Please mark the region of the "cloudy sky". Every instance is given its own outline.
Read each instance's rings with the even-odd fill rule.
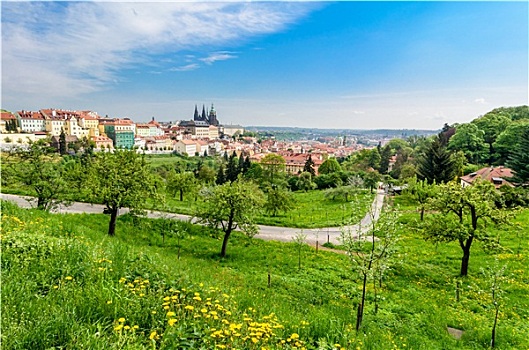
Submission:
[[[445,123],[466,122],[496,107],[528,104],[528,2],[170,2],[22,2],[2,1],[2,108],[13,111],[47,108],[88,109],[113,117],[129,117],[137,121],[157,120],[166,121],[192,118],[195,104],[208,107],[214,102],[221,123],[330,128],[399,128],[438,129]]]

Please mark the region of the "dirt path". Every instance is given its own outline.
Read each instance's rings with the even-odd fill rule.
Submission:
[[[341,244],[340,239],[341,232],[339,227],[332,227],[312,229],[305,229],[271,226],[259,225],[259,233],[254,237],[265,240],[271,240],[287,242],[291,242],[296,235],[301,232],[307,236],[306,239],[307,243],[315,247],[318,240],[319,248],[323,250],[322,244],[329,242],[336,245]],[[349,230],[356,238],[360,235],[365,234],[373,218],[378,219],[383,203],[385,194],[383,190],[378,190],[370,210],[358,224],[343,228]],[[91,214],[103,212],[104,205],[75,202],[68,206],[61,206],[53,211],[57,213],[87,213]],[[21,207],[28,208],[34,207],[30,201],[31,197],[21,196],[1,193],[1,199],[14,202]],[[149,211],[147,217],[156,218],[164,217],[181,220],[189,220],[190,216],[178,214]],[[127,208],[120,210],[120,215],[129,212]]]

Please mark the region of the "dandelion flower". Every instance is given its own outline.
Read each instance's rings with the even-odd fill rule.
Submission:
[[[166,316],[169,318],[170,317],[175,316],[175,312],[169,311],[171,312],[168,312]]]
[[[122,317],[118,319],[119,324],[120,323],[124,323],[125,322],[125,318]]]
[[[64,278],[69,281],[69,280],[73,280],[73,277],[72,276],[68,276]]]
[[[177,322],[177,319],[171,318],[173,319],[169,319],[168,322],[169,326],[173,327],[172,326]]]
[[[149,337],[149,339],[154,340],[157,335],[157,331],[153,331],[153,333],[152,331]]]

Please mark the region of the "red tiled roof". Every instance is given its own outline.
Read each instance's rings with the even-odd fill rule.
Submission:
[[[1,112],[0,115],[0,119],[3,120],[15,120],[16,118],[12,113],[8,112]]]
[[[498,167],[489,167],[483,168],[475,172],[461,177],[461,180],[470,184],[471,184],[478,179],[491,182],[498,188],[504,184],[510,186],[515,187],[510,182],[504,179],[514,177],[511,169],[500,166]]]

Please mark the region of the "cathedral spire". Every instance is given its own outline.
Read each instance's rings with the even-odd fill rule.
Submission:
[[[206,113],[205,110],[205,105],[203,105],[202,116],[201,115],[201,120],[206,121],[207,119]]]
[[[197,105],[195,105],[194,118],[193,118],[195,121],[199,119],[199,116],[198,112]]]

